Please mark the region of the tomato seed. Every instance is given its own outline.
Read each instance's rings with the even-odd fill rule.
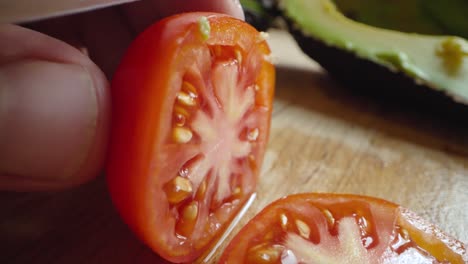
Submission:
[[[269,34],[266,32],[262,32],[264,31],[260,32],[259,33],[257,41],[259,43],[265,41],[269,38]]]
[[[308,239],[309,239],[310,235],[310,228],[306,223],[301,220],[296,219],[295,222],[298,229],[300,235],[305,238]]]
[[[182,91],[180,91],[177,95],[177,101],[181,104],[187,106],[194,106],[196,105],[196,101],[194,97],[190,95],[189,94]]]
[[[187,143],[191,140],[193,135],[191,130],[187,129],[189,128],[181,127],[175,127],[173,130],[173,139],[178,143],[182,143],[180,144]]]
[[[248,156],[248,160],[250,168],[252,168],[252,170],[255,170],[256,169],[256,165],[255,156],[253,154],[249,154]]]
[[[191,201],[188,205],[184,206],[180,209],[180,215],[179,220],[175,226],[175,230],[177,234],[185,237],[189,237],[192,233],[195,227],[197,221],[196,220],[198,216],[198,203],[195,201]]]
[[[266,243],[262,243],[264,244],[257,245],[251,248],[248,253],[247,258],[247,263],[255,263],[262,264],[277,263],[280,259],[283,248],[280,246],[270,245]]]
[[[185,117],[188,117],[189,116],[189,112],[184,108],[180,106],[176,105],[174,108],[174,112],[177,114],[182,115]]]
[[[195,198],[197,200],[202,200],[204,197],[206,191],[207,185],[206,180],[204,180],[200,185],[197,191]]]
[[[179,176],[177,176],[172,180],[168,183],[166,185],[164,188],[168,201],[172,204],[176,204],[181,202],[186,199],[192,195],[192,184],[189,179]]]
[[[405,240],[410,240],[410,236],[408,231],[402,227],[400,227],[400,233]]]
[[[285,214],[281,214],[280,216],[280,220],[282,228],[285,230],[286,230],[287,226],[288,220],[287,216]]]
[[[238,62],[238,64],[242,64],[243,56],[242,57],[242,52],[239,50],[237,49],[233,52],[235,52],[236,59]]]
[[[195,97],[197,96],[197,91],[193,84],[187,81],[184,81],[181,89],[189,94],[190,96]]]
[[[334,227],[335,223],[335,219],[332,214],[328,209],[324,209],[323,211],[322,209],[322,212],[325,216],[330,226],[330,227]]]
[[[182,217],[186,220],[192,221],[196,219],[198,215],[198,207],[197,202],[193,201],[190,204],[183,208],[182,213]]]
[[[231,194],[235,195],[233,196],[241,194],[241,188],[240,187],[236,187],[233,191],[233,193]]]
[[[259,133],[259,129],[257,128],[250,130],[247,135],[247,139],[250,141],[254,141],[257,140]]]

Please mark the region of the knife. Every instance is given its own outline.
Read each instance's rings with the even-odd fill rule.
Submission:
[[[102,8],[114,5],[136,1],[137,0],[0,0],[0,23],[15,23],[32,22],[38,20],[65,15]]]

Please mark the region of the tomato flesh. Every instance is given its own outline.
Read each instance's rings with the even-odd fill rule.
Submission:
[[[468,254],[464,244],[446,235],[435,226],[426,222],[409,211],[395,204],[375,198],[353,195],[323,194],[299,194],[283,198],[269,205],[249,222],[236,236],[227,247],[219,263],[278,263],[282,264],[309,263],[348,263],[352,264],[391,263],[468,263]]]
[[[225,15],[209,13],[186,13],[165,19],[157,23],[141,34],[130,47],[112,81],[113,113],[113,126],[107,172],[110,193],[113,201],[125,221],[141,239],[163,257],[174,262],[190,262],[206,251],[221,234],[254,192],[268,137],[274,84],[274,67],[268,59],[270,51],[266,42],[254,28],[244,22]]]

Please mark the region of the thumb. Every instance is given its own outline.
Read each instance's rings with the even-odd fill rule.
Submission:
[[[60,41],[30,30],[11,25],[1,25],[0,30],[0,104],[0,189],[15,190],[42,190],[57,189],[72,186],[88,180],[97,175],[102,167],[107,139],[107,128],[109,112],[108,93],[108,84],[102,72],[84,55],[74,48]]]

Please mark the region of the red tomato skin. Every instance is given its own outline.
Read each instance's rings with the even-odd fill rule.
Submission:
[[[168,261],[180,263],[192,261],[208,249],[209,245],[196,249],[171,244],[160,235],[164,230],[158,229],[159,221],[167,216],[157,210],[158,203],[165,202],[160,200],[161,194],[153,188],[156,175],[152,175],[154,151],[151,147],[160,144],[162,134],[168,129],[164,126],[163,113],[172,107],[167,99],[175,91],[161,87],[171,87],[171,78],[160,78],[173,74],[172,66],[174,57],[180,47],[178,42],[199,20],[200,16],[205,16],[210,20],[212,33],[208,41],[227,45],[236,44],[242,46],[252,45],[252,34],[257,31],[236,19],[224,15],[212,13],[186,13],[167,18],[151,26],[134,41],[129,48],[113,78],[111,86],[112,100],[112,130],[106,170],[109,191],[113,202],[125,222],[143,242]],[[262,101],[269,110],[268,119],[271,118],[272,97],[275,78],[273,65],[265,62],[258,80],[267,87],[256,99]],[[268,134],[267,132],[262,143],[259,164],[261,163]],[[220,33],[231,27],[246,34]],[[271,53],[265,42],[258,46],[265,54]],[[269,132],[269,122],[264,129]],[[227,40],[222,36],[233,36]]]

